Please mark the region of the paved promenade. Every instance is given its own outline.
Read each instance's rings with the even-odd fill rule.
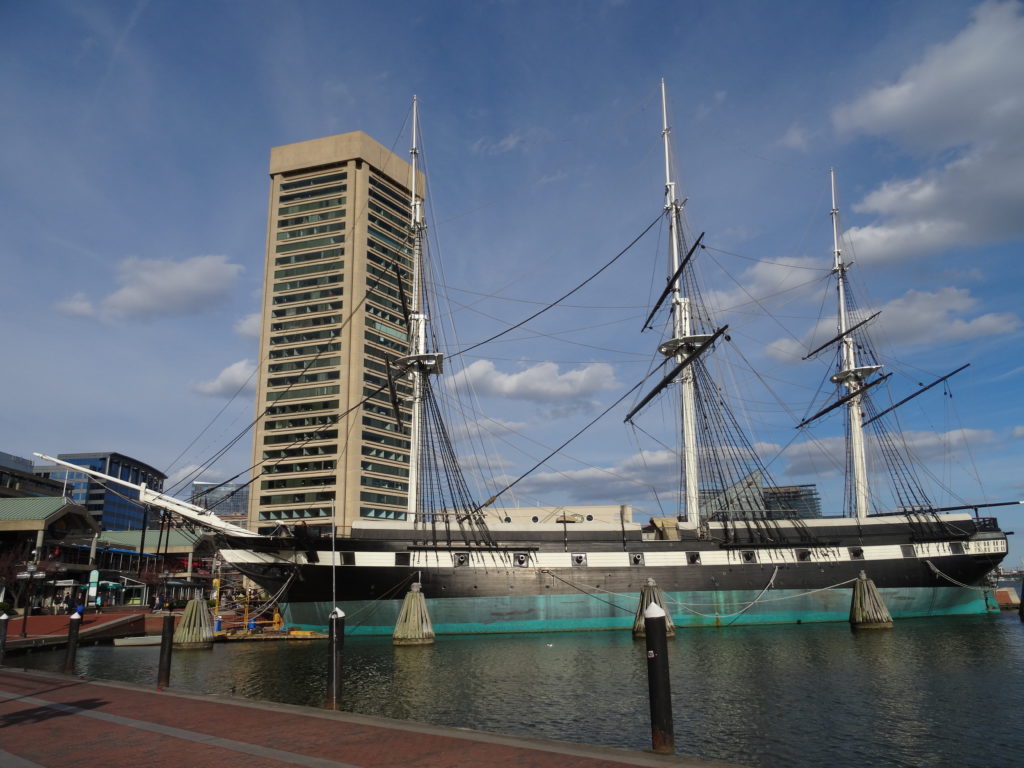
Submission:
[[[614,768],[618,766],[652,766],[680,768],[723,768],[726,764],[680,757],[543,740],[516,738],[295,706],[250,701],[228,697],[202,696],[0,667],[0,766],[7,768],[116,768],[123,766],[145,766],[153,768],[279,768],[287,765],[314,768],[527,768]]]

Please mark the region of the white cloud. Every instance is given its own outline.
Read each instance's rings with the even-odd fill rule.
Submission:
[[[997,435],[991,430],[959,429],[941,433],[926,431],[907,431],[893,436],[897,445],[905,448],[914,460],[924,462],[947,458],[958,459],[965,447],[994,443]],[[793,444],[782,453],[787,463],[786,474],[794,477],[817,476],[827,477],[841,474],[845,469],[846,443],[843,437],[830,437]],[[868,451],[877,453],[874,435],[867,437]]]
[[[493,436],[518,432],[527,426],[525,422],[515,422],[494,418],[484,417],[470,421],[457,423],[451,429],[452,439],[459,440],[467,438],[478,438],[482,436]]]
[[[1015,426],[1012,432],[1012,436],[1015,438],[1024,438],[1024,426]]]
[[[811,136],[811,133],[801,125],[794,123],[788,129],[784,135],[779,139],[778,144],[781,146],[796,150],[804,151],[808,148]]]
[[[703,102],[697,106],[695,114],[695,119],[699,121],[704,119],[709,115],[720,107],[727,100],[727,92],[720,90],[714,93],[709,103]]]
[[[933,292],[910,290],[900,297],[889,302],[882,307],[880,316],[867,326],[869,334],[883,336],[887,345],[913,345],[963,341],[986,336],[1011,333],[1020,327],[1021,319],[1013,313],[988,313],[972,317],[967,316],[979,303],[966,288],[945,287]],[[833,316],[820,320],[800,342],[785,338],[778,339],[767,346],[766,353],[774,359],[791,362],[800,359],[809,351],[835,336],[837,332],[837,321]],[[860,311],[850,322],[858,322],[874,313],[874,308]]]
[[[71,316],[90,317],[95,314],[95,309],[91,301],[82,292],[78,292],[56,304],[56,310],[62,314]]]
[[[757,303],[780,294],[802,289],[809,290],[820,283],[821,276],[828,271],[828,264],[820,259],[801,257],[782,257],[768,261],[757,262],[741,276],[742,285],[728,290],[707,291],[704,296],[708,304],[725,312],[735,311],[743,308],[756,307]]]
[[[589,396],[604,390],[615,389],[621,386],[615,377],[613,367],[606,363],[594,363],[560,374],[558,364],[551,362],[538,363],[518,373],[508,374],[498,371],[492,362],[479,359],[452,376],[451,386],[462,389],[471,389],[481,396],[492,396],[541,402],[564,401]]]
[[[193,390],[204,395],[221,397],[232,396],[241,389],[251,392],[255,391],[255,377],[256,365],[251,361],[247,359],[232,364],[222,370],[214,380],[195,384]]]
[[[258,339],[260,336],[262,322],[261,313],[253,313],[239,319],[234,326],[235,332],[244,337]]]
[[[181,262],[128,258],[119,264],[117,279],[121,287],[95,305],[81,292],[57,304],[62,313],[106,318],[145,319],[203,311],[217,304],[228,292],[243,269],[241,265],[229,263],[224,255],[210,255],[189,258]]]
[[[469,150],[474,154],[491,156],[504,154],[525,149],[530,143],[542,137],[542,132],[535,130],[520,130],[508,134],[496,140],[481,137],[472,143]]]
[[[644,451],[630,456],[611,467],[591,467],[561,472],[537,472],[521,481],[516,487],[515,494],[542,498],[554,494],[565,495],[573,501],[579,503],[615,503],[634,504],[638,498],[649,499],[652,488],[661,494],[672,494],[678,483],[679,459],[675,452],[663,449],[654,451]]]
[[[1024,96],[1020,86],[1024,79],[1024,20],[1019,3],[986,2],[976,8],[972,22],[953,39],[928,51],[921,60],[902,73],[896,82],[875,88],[833,111],[833,122],[840,134],[888,136],[911,152],[952,158],[940,166],[926,169],[917,177],[887,181],[854,206],[854,211],[877,214],[879,222],[852,228],[845,234],[855,245],[859,259],[896,261],[967,244],[977,244],[1024,236],[1024,187],[1018,181],[1024,173]]]

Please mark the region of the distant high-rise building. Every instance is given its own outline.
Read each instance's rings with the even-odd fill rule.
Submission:
[[[309,527],[336,528],[342,536],[356,518],[406,519],[410,445],[407,426],[397,427],[388,384],[388,361],[410,353],[403,303],[411,293],[410,164],[360,131],[273,148],[270,157],[270,198],[253,460],[259,474],[249,498],[249,528],[266,531],[282,523],[305,521]],[[403,380],[396,384],[398,399],[412,392]],[[418,177],[416,189],[424,189],[423,177]]]
[[[244,526],[247,520],[249,488],[247,484],[237,483],[217,483],[197,481],[192,483],[190,498],[190,502],[213,512],[218,516]]]
[[[36,474],[31,460],[0,451],[0,498],[11,497],[63,496],[64,487],[62,482],[48,479]]]
[[[132,530],[146,527],[156,522],[137,501],[138,492],[117,484],[107,488],[99,481],[83,473],[79,473],[61,466],[51,466],[35,467],[36,474],[66,483],[72,500],[85,507],[105,530]],[[152,467],[137,460],[118,453],[117,452],[58,454],[58,459],[107,474],[137,485],[145,484],[151,490],[161,492],[167,476]]]

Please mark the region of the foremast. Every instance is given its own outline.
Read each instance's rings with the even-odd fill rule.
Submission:
[[[832,205],[831,211],[834,245],[834,259],[833,272],[836,276],[838,305],[837,322],[840,342],[839,369],[831,378],[833,382],[843,386],[847,389],[848,445],[855,516],[859,521],[867,518],[869,506],[869,494],[864,433],[865,412],[862,393],[865,379],[880,369],[879,365],[858,366],[855,340],[850,328],[847,304],[847,272],[849,265],[844,263],[840,243],[839,210],[837,204],[835,169],[830,169]]]
[[[659,351],[666,356],[673,356],[678,364],[684,363],[694,352],[697,347],[710,339],[710,335],[694,334],[692,300],[687,294],[680,268],[682,256],[681,242],[684,235],[682,227],[682,212],[684,204],[677,199],[675,183],[672,177],[670,135],[671,130],[668,123],[666,88],[664,79],[661,79],[661,94],[663,124],[662,131],[665,172],[665,210],[669,220],[669,238],[670,244],[668,274],[672,280],[671,291],[673,338],[660,345]],[[697,441],[696,415],[695,375],[693,366],[685,366],[679,375],[680,395],[685,509],[687,526],[698,527],[700,513],[700,483]]]

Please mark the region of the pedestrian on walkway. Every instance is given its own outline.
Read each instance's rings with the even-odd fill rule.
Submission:
[[[95,600],[95,611],[98,615],[102,613],[102,597],[98,594]]]

